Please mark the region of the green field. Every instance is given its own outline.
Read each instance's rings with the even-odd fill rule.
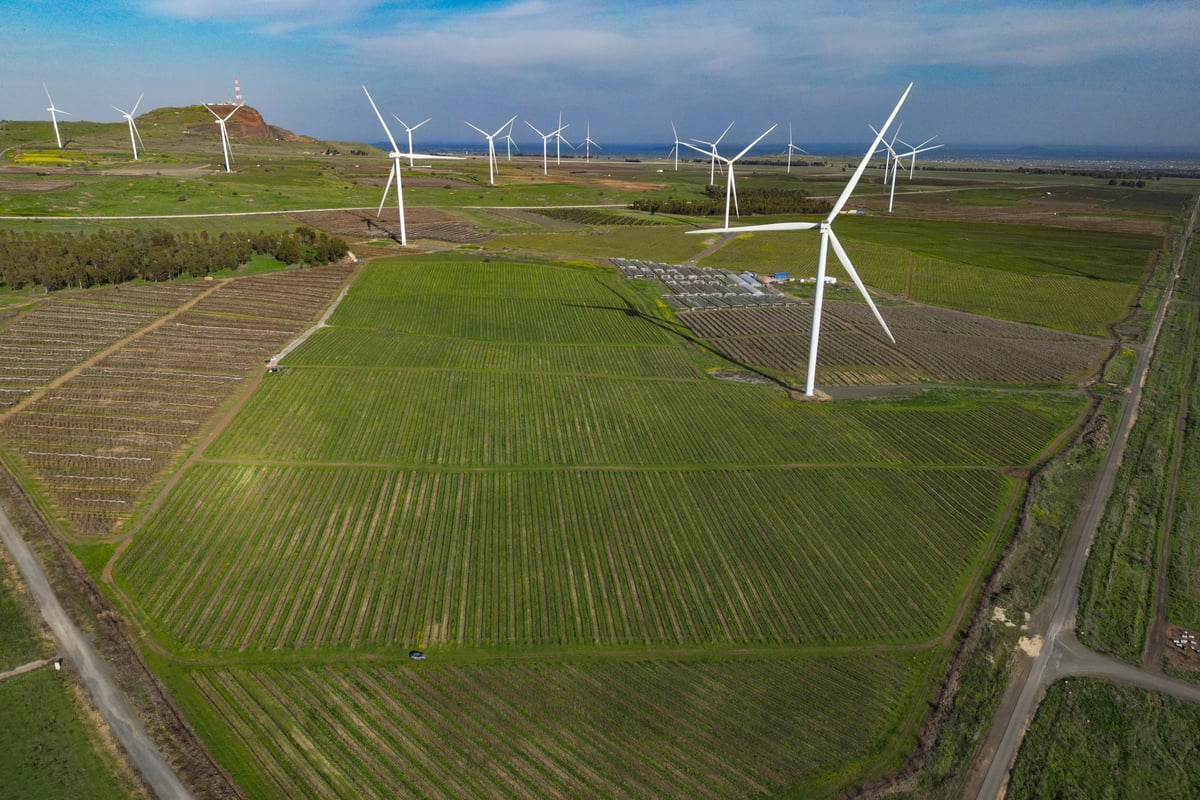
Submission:
[[[752,791],[830,794],[889,768],[907,751],[958,618],[996,549],[1023,484],[1005,471],[1031,463],[1080,410],[1080,398],[1056,393],[997,395],[940,392],[884,402],[797,404],[775,386],[714,381],[699,367],[697,347],[611,269],[445,255],[373,261],[365,268],[325,327],[283,362],[139,528],[113,571],[139,620],[169,651],[171,685],[238,782],[270,794],[418,793],[507,797],[519,783],[570,796],[725,795]],[[498,740],[509,777],[489,785],[490,761],[467,769],[460,755]],[[734,696],[772,712],[753,719],[729,719]],[[415,666],[405,657],[412,647],[425,648],[430,660]],[[256,758],[241,741],[268,742]],[[656,756],[631,760],[631,753],[652,746]]]
[[[0,726],[0,798],[65,797],[116,798],[141,797],[141,792],[121,770],[114,753],[101,746],[93,717],[89,715],[69,674],[45,667],[0,681],[0,703],[4,724]],[[31,626],[27,618],[31,611],[19,604],[16,592],[18,577],[5,552],[0,558],[0,672],[52,655],[49,644]]]
[[[1082,797],[1135,797],[1188,798],[1200,795],[1200,776],[1194,768],[1200,741],[1200,707],[1139,689],[1113,686],[1097,680],[1081,678],[1061,681],[1049,689],[1019,753],[1007,794],[1009,798]]]

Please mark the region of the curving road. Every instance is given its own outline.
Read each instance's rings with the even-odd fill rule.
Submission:
[[[136,769],[158,798],[172,800],[192,797],[158,750],[124,696],[117,687],[103,662],[66,613],[48,582],[38,560],[11,523],[4,510],[0,507],[0,537],[59,644],[61,652],[76,668],[99,710]]]
[[[1133,424],[1157,338],[1200,212],[1199,196],[1185,231],[1144,347],[1139,348],[1133,379],[1107,455],[1064,544],[1063,556],[1054,583],[1029,622],[1029,638],[1041,638],[1041,647],[1032,660],[1019,664],[996,712],[965,796],[986,800],[1003,797],[1020,743],[1047,688],[1060,678],[1076,676],[1098,677],[1172,695],[1192,702],[1200,702],[1200,687],[1097,654],[1080,644],[1074,635],[1080,585],[1092,540],[1110,496]]]

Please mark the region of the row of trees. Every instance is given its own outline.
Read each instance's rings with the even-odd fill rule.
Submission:
[[[738,206],[741,215],[766,214],[827,214],[832,206],[828,201],[811,198],[805,191],[797,189],[746,189],[738,193]],[[719,216],[725,213],[725,187],[710,185],[705,188],[703,197],[677,198],[647,198],[634,201],[629,207],[654,214],[658,212],[700,216]]]
[[[349,252],[345,240],[300,226],[294,231],[278,233],[222,233],[212,237],[206,230],[196,233],[174,233],[163,231],[123,231],[105,230],[92,233],[57,233],[0,231],[0,275],[9,289],[19,289],[31,285],[42,286],[48,290],[118,283],[136,279],[161,281],[183,276],[199,277],[223,270],[236,270],[257,254],[272,256],[285,264],[317,265],[339,261]]]

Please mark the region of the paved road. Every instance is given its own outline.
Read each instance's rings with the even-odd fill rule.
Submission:
[[[82,678],[97,707],[134,765],[154,793],[163,800],[192,797],[162,756],[100,659],[87,640],[71,621],[51,588],[37,559],[11,523],[5,512],[0,507],[0,537],[57,640],[64,657],[73,664]]]
[[[1080,584],[1093,538],[1111,493],[1137,410],[1152,355],[1187,247],[1186,243],[1194,229],[1200,209],[1199,197],[1158,307],[1144,347],[1139,347],[1132,385],[1123,405],[1121,417],[1114,431],[1112,444],[1064,545],[1063,556],[1052,587],[1029,621],[1029,637],[1041,637],[1041,648],[1032,662],[1019,665],[994,717],[976,769],[976,775],[968,784],[966,796],[986,800],[1003,797],[1019,745],[1048,686],[1063,677],[1092,675],[1200,702],[1200,688],[1095,653],[1079,644],[1074,634]]]

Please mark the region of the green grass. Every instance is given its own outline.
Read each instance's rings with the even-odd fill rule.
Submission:
[[[70,679],[71,672],[46,667],[0,681],[0,777],[0,798],[67,797],[123,798],[142,795],[123,774],[113,754],[102,747],[93,719],[83,708]],[[15,574],[6,556],[0,562],[0,659],[0,672],[50,655],[49,644],[40,640],[28,621],[28,611],[19,604],[16,594]]]
[[[1181,416],[1185,385],[1190,403],[1200,393],[1194,364],[1200,320],[1195,303],[1196,291],[1195,260],[1191,271],[1177,286],[1155,348],[1155,356],[1143,388],[1136,424],[1132,430],[1111,497],[1092,546],[1081,589],[1077,624],[1081,641],[1099,650],[1136,662],[1141,660],[1146,631],[1153,609],[1158,569],[1168,569],[1173,582],[1174,611],[1193,621],[1196,593],[1191,554],[1196,547],[1190,528],[1192,485],[1185,476],[1194,471],[1193,459],[1187,458],[1184,475],[1179,476],[1180,491],[1175,520],[1166,519],[1168,498],[1178,446],[1184,455],[1195,446],[1190,442],[1194,427],[1186,408]],[[1178,559],[1173,566],[1157,564],[1160,538],[1176,527],[1172,542]],[[1182,421],[1184,437],[1176,438]]]
[[[176,692],[194,715],[226,729],[220,753],[241,786],[252,796],[450,796],[461,797],[562,796],[594,798],[621,796],[684,796],[700,798],[777,794],[785,789],[803,796],[827,796],[850,786],[861,773],[873,774],[908,743],[907,736],[898,748],[892,734],[903,710],[923,688],[928,663],[924,656],[878,656],[759,660],[538,662],[486,665],[389,665],[286,669],[210,669],[193,672]],[[238,736],[253,741],[264,757],[250,760],[238,753]],[[839,753],[862,753],[854,764],[845,764]],[[835,703],[811,703],[813,696],[843,698]]]
[[[952,260],[912,252],[907,246],[874,244],[859,240],[844,243],[850,258],[865,283],[889,294],[904,296],[914,301],[1083,334],[1106,335],[1108,326],[1125,316],[1136,295],[1140,273],[1114,265],[1109,272],[1126,275],[1126,280],[1105,280],[1085,278],[1054,270],[1038,273],[1018,268],[1000,269],[971,263],[969,250]],[[815,275],[819,236],[804,231],[745,234],[704,260],[704,265],[739,270],[750,269],[761,272],[784,271],[800,276]],[[827,272],[846,285],[850,279],[836,259],[831,258]],[[1149,249],[1140,255],[1148,260]]]
[[[149,633],[170,652],[172,680],[225,764],[263,793],[475,793],[481,778],[459,755],[487,740],[519,741],[527,782],[553,793],[606,795],[632,784],[702,796],[738,780],[766,791],[829,795],[899,763],[907,751],[945,657],[956,615],[996,552],[1020,485],[1003,468],[1029,464],[1078,413],[1079,398],[938,391],[875,403],[802,404],[775,387],[711,380],[698,367],[711,361],[612,269],[443,255],[377,260],[366,267],[327,326],[266,378],[232,422],[143,522],[114,568],[115,580]],[[744,726],[717,702],[735,687],[751,706],[772,709]],[[339,718],[365,719],[365,696],[384,698],[348,739]],[[414,645],[428,649],[431,662],[410,669],[404,654]],[[411,770],[359,768],[419,760],[430,784]],[[424,695],[394,681],[427,675]],[[469,687],[479,701],[464,707],[452,699]],[[633,743],[663,754],[630,760]],[[321,684],[331,693],[292,708]],[[587,757],[563,755],[604,739]],[[257,760],[240,740],[263,742]],[[682,738],[664,740],[650,718]],[[697,739],[697,719],[718,726]],[[562,708],[597,709],[568,719]]]
[[[0,682],[0,775],[0,798],[64,797],[127,798],[142,795],[126,778],[118,776],[114,757],[96,742],[97,735],[83,719],[83,714],[62,674],[46,668]]]
[[[1048,690],[1021,748],[1008,789],[1008,798],[1085,797],[1137,797],[1186,798],[1200,796],[1200,774],[1193,768],[1200,754],[1200,707],[1144,690],[1114,686],[1092,679],[1079,678],[1060,681]]]

